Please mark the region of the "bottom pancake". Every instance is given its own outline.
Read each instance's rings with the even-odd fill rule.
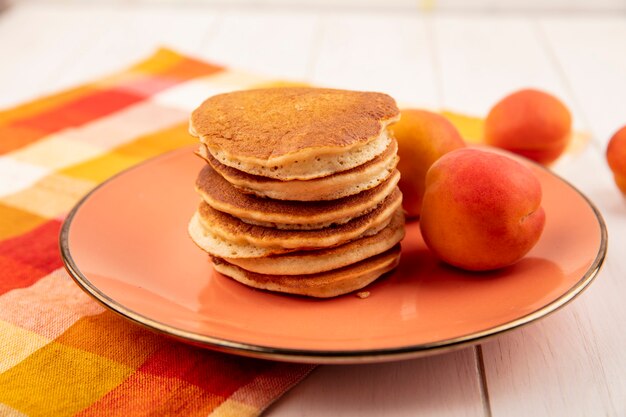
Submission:
[[[349,293],[365,287],[385,273],[390,271],[398,265],[400,256],[400,244],[380,254],[348,266],[330,271],[320,273],[296,276],[284,275],[270,275],[251,272],[229,263],[220,258],[213,258],[214,267],[219,272],[245,285],[259,289],[305,296],[321,298],[327,298]]]

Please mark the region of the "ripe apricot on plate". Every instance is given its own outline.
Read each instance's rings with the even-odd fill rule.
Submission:
[[[611,138],[606,150],[606,156],[609,166],[613,173],[615,182],[623,194],[626,195],[626,126],[624,126],[616,132]]]
[[[522,89],[505,97],[493,106],[485,120],[484,131],[484,139],[487,144],[505,149],[546,165],[554,161],[563,153],[571,138],[572,121],[570,111],[559,99],[545,92],[533,89]]]
[[[454,125],[441,115],[426,110],[410,109],[401,110],[401,120],[390,128],[398,141],[398,152],[400,159],[398,166],[401,176],[399,186],[403,194],[403,207],[408,217],[419,217],[425,185],[426,172],[437,159],[449,151],[465,146],[465,143]]]
[[[539,239],[545,225],[545,214],[541,205],[542,191],[540,182],[530,169],[509,157],[476,149],[466,148],[450,152],[433,164],[427,174],[425,191],[420,220],[420,227],[426,245],[441,260],[459,268],[475,271],[483,271],[496,269],[513,264],[526,255]]]

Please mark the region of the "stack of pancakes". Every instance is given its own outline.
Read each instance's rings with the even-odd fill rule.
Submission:
[[[216,270],[248,286],[274,291],[317,297],[332,297],[362,288],[397,265],[400,253],[399,241],[404,237],[404,219],[401,209],[402,196],[397,186],[399,178],[397,144],[386,128],[400,117],[394,99],[384,94],[313,88],[276,88],[235,92],[211,97],[192,113],[189,132],[200,139],[199,155],[208,162],[199,173],[195,186],[202,200],[189,225],[189,233],[196,244],[211,255]]]

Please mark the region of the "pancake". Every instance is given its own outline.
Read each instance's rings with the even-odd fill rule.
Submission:
[[[391,139],[386,129],[388,125],[398,120],[400,114],[394,100],[386,94],[327,89],[292,87],[239,91],[211,97],[193,112],[190,121],[190,133],[197,136],[215,158],[223,164],[254,175],[259,175],[282,180],[303,180],[321,177],[356,167],[372,159],[384,151]]]
[[[260,246],[244,241],[231,241],[213,232],[210,227],[206,225],[198,211],[196,211],[192,217],[188,225],[188,233],[196,245],[206,252],[212,255],[224,258],[235,259],[258,258],[298,251],[298,248],[287,248],[280,246]],[[354,237],[357,239],[377,234],[390,224],[391,218],[366,230],[361,235]],[[314,250],[317,248],[300,248],[300,250]]]
[[[385,150],[393,139],[385,130],[371,142],[351,149],[341,154],[326,154],[320,153],[313,157],[302,157],[291,162],[283,163],[277,163],[271,166],[257,165],[228,157],[219,149],[214,148],[205,142],[203,142],[213,157],[223,164],[240,170],[250,174],[263,176],[284,181],[313,179],[323,177],[359,166],[374,158]]]
[[[322,298],[332,297],[344,294],[363,288],[387,272],[395,268],[399,264],[400,246],[396,246],[382,253],[359,262],[339,269],[314,274],[293,276],[289,275],[276,275],[260,274],[248,271],[219,258],[213,258],[214,268],[219,272],[241,283],[254,288],[299,295]]]
[[[262,274],[281,275],[302,275],[328,271],[350,265],[383,252],[391,248],[401,241],[404,236],[404,215],[402,210],[397,210],[389,224],[377,234],[360,238],[339,246],[325,249],[306,251],[299,251],[281,255],[276,255],[258,258],[231,258],[225,257],[226,261],[245,270]]]
[[[360,166],[325,177],[303,181],[301,180],[283,181],[260,176],[252,175],[220,163],[207,151],[206,146],[201,145],[198,151],[198,155],[205,159],[214,169],[232,185],[244,192],[279,200],[306,201],[335,200],[359,193],[375,187],[388,178],[394,170],[398,162],[397,151],[397,142],[393,139],[385,151],[371,160]]]
[[[251,224],[282,229],[296,229],[307,230],[324,228],[334,224],[343,224],[354,218],[371,211],[393,191],[398,182],[400,175],[397,169],[388,179],[378,186],[369,190],[339,200],[307,202],[274,200],[242,193],[207,165],[200,172],[196,181],[196,190],[205,202],[215,209],[229,214]]]
[[[211,255],[227,258],[227,257],[248,258],[256,258],[295,251],[295,249],[288,249],[277,246],[273,247],[259,247],[246,242],[231,242],[217,235],[204,226],[199,213],[196,211],[192,217],[188,225],[188,234],[196,245],[203,250]]]
[[[390,222],[392,214],[401,206],[402,195],[397,186],[392,193],[387,197],[373,210],[344,224],[317,230],[283,230],[248,224],[233,216],[216,210],[204,202],[200,203],[198,210],[200,222],[206,230],[229,242],[236,243],[247,243],[258,247],[281,248],[296,250],[305,250],[335,246],[368,234],[376,233]]]

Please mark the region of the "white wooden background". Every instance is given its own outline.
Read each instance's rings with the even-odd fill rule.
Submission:
[[[626,416],[626,201],[615,188],[603,156],[609,136],[626,122],[626,16],[595,14],[589,16],[448,14],[391,13],[314,10],[212,9],[200,6],[148,5],[60,5],[21,3],[0,15],[0,108],[98,77],[148,55],[161,44],[213,61],[275,77],[305,80],[321,85],[389,92],[402,103],[484,115],[495,101],[511,90],[531,85],[554,92],[572,108],[577,128],[592,133],[590,144],[581,151],[562,158],[553,169],[584,191],[601,209],[609,228],[609,254],[603,270],[591,287],[570,305],[545,319],[477,347],[427,358],[388,364],[321,367],[270,409],[267,416]]]

